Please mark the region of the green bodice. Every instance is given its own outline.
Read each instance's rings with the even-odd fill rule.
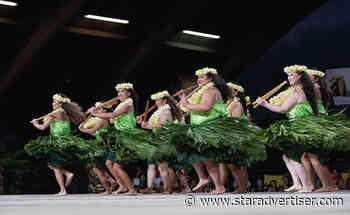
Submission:
[[[247,119],[247,117],[246,116],[243,112],[239,118],[242,119]]]
[[[100,128],[96,130],[94,134],[97,140],[102,141],[103,141],[103,138],[101,136],[102,133],[104,133],[108,132],[108,128]]]
[[[70,122],[68,121],[55,121],[50,124],[50,131],[51,135],[56,136],[70,135],[71,131],[70,126]]]
[[[127,112],[126,112],[118,116],[114,121],[114,125],[117,130],[123,130],[132,128],[136,128],[136,121],[133,113]]]
[[[313,111],[311,106],[309,102],[307,101],[303,101],[305,102],[300,102],[294,105],[286,114],[289,119],[302,117],[306,116],[313,115]],[[326,114],[325,108],[324,107],[321,100],[317,100],[317,104],[318,108],[320,114]]]
[[[223,101],[217,101],[208,112],[191,111],[190,114],[190,124],[193,125],[198,125],[204,122],[220,117],[226,117],[227,115],[225,104]]]

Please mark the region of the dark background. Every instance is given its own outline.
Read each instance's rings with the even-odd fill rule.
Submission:
[[[116,96],[115,84],[126,81],[133,83],[141,99],[139,106],[142,112],[145,103],[151,94],[164,89],[174,92],[182,87],[182,81],[193,78],[195,70],[204,67],[215,67],[227,81],[236,81],[244,86],[251,99],[262,95],[285,79],[281,69],[285,66],[295,64],[303,64],[323,69],[350,66],[348,55],[350,30],[350,2],[345,0],[279,1],[167,1],[157,2],[129,0],[113,1],[102,0],[52,1],[37,0],[31,1],[20,1],[17,8],[0,7],[1,50],[0,55],[0,98],[1,115],[0,120],[3,154],[16,156],[22,159],[28,159],[25,154],[14,155],[28,140],[49,133],[36,130],[28,121],[51,111],[52,95],[58,92],[64,93],[87,109],[97,101],[106,100]],[[251,170],[253,176],[266,173],[281,173],[286,171],[279,152],[269,151],[269,159]],[[264,127],[282,116],[258,108],[255,113],[255,122]],[[131,20],[129,25],[106,23],[84,19],[85,14],[92,14]],[[220,35],[220,40],[205,39],[181,34],[184,29]],[[46,192],[55,181],[47,180],[47,169],[35,174],[41,175],[43,181],[49,181],[46,188],[42,188],[42,192]],[[26,188],[25,192],[35,192],[37,188]]]

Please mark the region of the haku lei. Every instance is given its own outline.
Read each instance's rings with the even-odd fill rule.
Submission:
[[[202,94],[208,89],[214,86],[214,83],[213,82],[209,82],[209,83],[205,85],[191,96],[188,100],[188,103],[193,104],[199,104],[201,100]],[[183,111],[188,112],[190,112],[191,111],[187,108],[181,105],[180,106],[180,107]]]
[[[119,110],[120,109],[125,105],[133,105],[133,100],[130,98],[127,99],[119,104],[115,109],[114,112]],[[112,119],[110,119],[110,123],[113,124],[115,120],[119,117],[121,116],[118,116]]]
[[[158,108],[158,110],[153,113],[149,120],[149,124],[152,125],[159,124],[159,120],[161,115],[163,112],[171,110],[171,107],[167,104],[164,105]]]

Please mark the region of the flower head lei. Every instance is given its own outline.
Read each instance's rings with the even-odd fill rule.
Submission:
[[[168,111],[171,110],[171,107],[167,104],[164,105],[158,108],[158,110],[153,113],[148,122],[149,122],[150,125],[154,125],[159,123],[159,120],[161,115],[164,111]]]
[[[227,84],[228,87],[236,90],[243,93],[244,92],[244,88],[241,86],[234,84],[230,82],[228,83]]]
[[[195,72],[196,76],[205,75],[209,73],[213,74],[217,74],[217,70],[213,68],[210,68],[206,67],[201,69],[200,69]]]
[[[55,100],[59,102],[60,103],[71,102],[69,98],[64,98],[60,95],[59,94],[55,94],[53,97],[53,100]]]
[[[151,95],[151,99],[154,100],[160,99],[165,97],[170,96],[168,92],[169,91],[162,91]]]
[[[96,102],[95,105],[96,109],[97,108],[104,104],[103,102]],[[103,107],[104,108],[110,108],[114,105],[111,105]]]
[[[308,69],[306,72],[310,75],[319,76],[320,77],[324,77],[325,75],[326,74],[322,72],[317,70]]]
[[[303,72],[307,72],[308,68],[306,66],[302,65],[294,65],[292,66],[288,66],[284,68],[284,72],[288,74],[289,73]]]
[[[104,103],[100,102],[96,102],[95,105],[96,108],[102,105]]]
[[[251,97],[247,96],[245,98],[246,103],[250,103],[250,98]]]
[[[121,84],[117,84],[115,88],[117,89],[115,90],[122,89],[133,89],[133,84],[131,83],[119,83]]]

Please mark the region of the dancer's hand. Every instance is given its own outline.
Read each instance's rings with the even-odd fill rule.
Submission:
[[[88,113],[92,113],[92,112],[95,108],[96,107],[92,107],[87,110]]]
[[[136,118],[136,123],[138,124],[142,124],[143,121],[141,117],[139,116],[137,117]]]
[[[265,106],[267,104],[266,100],[263,99],[259,97],[256,101],[257,104],[261,106]]]
[[[148,124],[147,122],[143,122],[142,120],[141,125],[142,128],[147,128]]]
[[[184,90],[180,90],[178,96],[181,100],[185,98],[185,94]]]
[[[97,114],[97,109],[96,108],[92,108],[90,113],[93,115]]]
[[[32,119],[34,120],[30,121],[30,123],[35,124],[39,123],[38,122],[38,120],[36,119]]]
[[[185,98],[184,98],[180,100],[179,104],[180,104],[185,107],[189,104]]]

